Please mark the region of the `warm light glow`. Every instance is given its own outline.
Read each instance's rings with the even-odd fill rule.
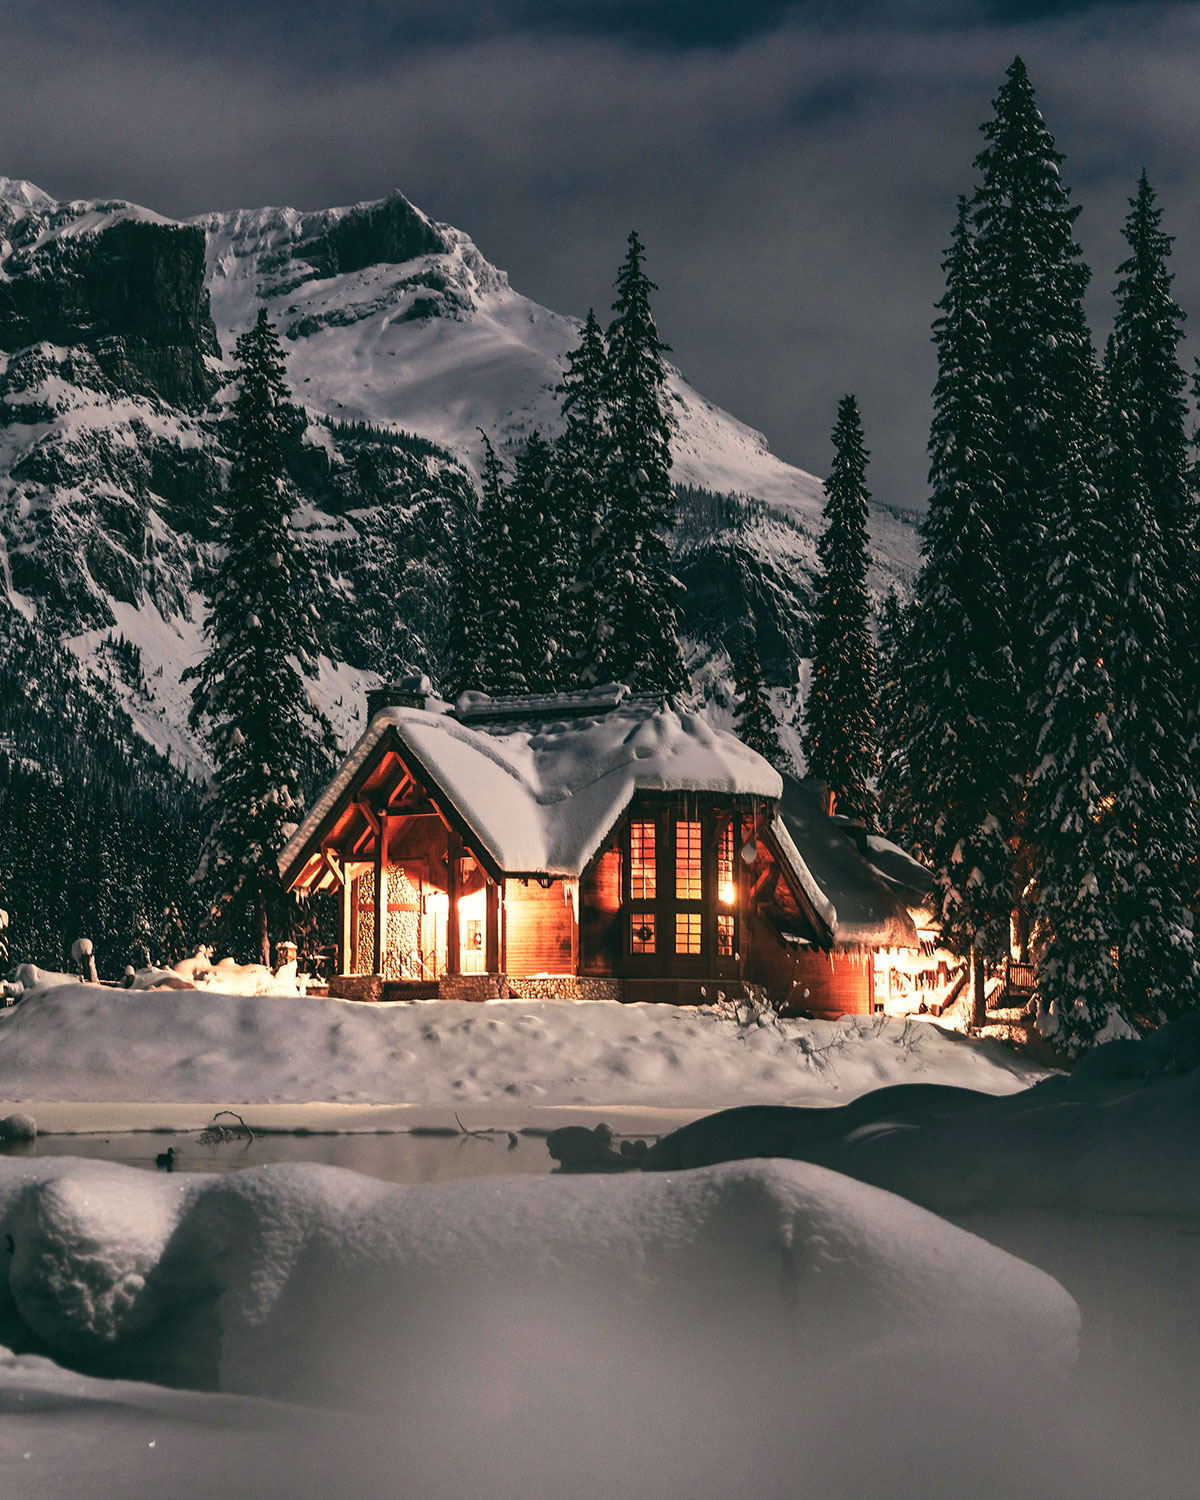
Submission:
[[[449,908],[449,898],[447,893],[437,890],[428,892],[425,896],[425,910],[428,915],[447,915]]]
[[[460,897],[458,901],[458,909],[461,920],[482,920],[485,915],[485,890],[481,888],[474,892]]]
[[[725,905],[730,905],[734,904],[736,897],[736,889],[732,880],[721,881],[719,889],[719,901]]]

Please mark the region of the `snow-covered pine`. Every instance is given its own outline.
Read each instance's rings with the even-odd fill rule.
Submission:
[[[906,767],[906,703],[905,676],[908,646],[907,638],[910,610],[902,603],[894,586],[886,592],[876,618],[875,636],[876,640],[877,738],[880,750],[880,769],[877,781],[880,825],[884,831],[901,842],[908,842],[911,824],[911,811],[907,790],[909,779]]]
[[[1034,856],[1035,946],[1038,963],[1039,1028],[1071,1053],[1090,1045],[1118,1012],[1118,951],[1123,927],[1116,908],[1118,849],[1112,803],[1129,774],[1113,735],[1114,694],[1109,623],[1117,606],[1111,573],[1113,496],[1097,492],[1097,392],[1090,406],[1060,435],[1064,450],[1058,466],[1059,486],[1047,523],[1042,551],[1045,572],[1031,605],[1036,624],[1030,718],[1039,728],[1025,811],[1025,849]]]
[[[994,455],[997,513],[993,527],[1001,570],[1008,589],[1014,657],[1022,700],[1037,688],[1031,677],[1033,620],[1026,602],[1040,585],[1043,570],[1037,542],[1062,483],[1059,469],[1065,452],[1060,435],[1074,424],[1094,387],[1094,355],[1082,300],[1090,276],[1073,233],[1078,212],[1060,176],[1061,157],[1039,111],[1025,65],[1018,56],[1011,65],[994,104],[995,116],[981,128],[988,142],[975,164],[982,177],[971,206],[978,265],[979,306],[985,322],[996,429]],[[1036,726],[1028,725],[1022,752],[1031,770]]]
[[[1179,676],[1176,684],[1191,724],[1190,776],[1197,779],[1196,738],[1200,731],[1200,561],[1197,532],[1197,477],[1192,470],[1188,428],[1187,379],[1178,357],[1184,314],[1172,298],[1172,274],[1166,269],[1173,239],[1161,231],[1161,212],[1144,171],[1123,230],[1131,255],[1118,267],[1117,310],[1106,376],[1109,397],[1125,415],[1145,489],[1154,508],[1162,544],[1164,607],[1163,633],[1156,644],[1156,654],[1168,653]]]
[[[555,392],[559,395],[563,429],[555,445],[552,504],[563,528],[563,538],[568,550],[564,561],[565,585],[559,604],[559,664],[556,687],[568,689],[581,679],[588,662],[589,638],[599,586],[597,570],[597,548],[605,511],[601,481],[606,439],[603,398],[606,351],[604,336],[593,310],[589,309],[578,346],[568,353],[566,371]]]
[[[777,770],[793,774],[795,769],[780,742],[777,722],[762,673],[756,635],[748,624],[741,632],[735,646],[735,704],[733,720],[734,730],[742,741],[761,755]]]
[[[480,679],[468,686],[499,694],[517,694],[529,691],[522,645],[525,633],[521,616],[529,590],[523,581],[527,560],[522,554],[522,543],[529,544],[512,518],[512,491],[490,439],[482,433],[484,449],[480,514],[475,561],[481,623]]]
[[[440,681],[443,689],[452,699],[465,690],[479,687],[482,682],[484,640],[481,604],[481,581],[476,574],[476,559],[480,554],[481,512],[479,498],[472,486],[455,495],[447,521],[449,569],[449,614],[446,644],[446,665]]]
[[[559,622],[559,602],[565,589],[566,549],[562,521],[556,512],[552,478],[553,450],[538,430],[533,431],[516,457],[507,506],[510,545],[510,589],[519,606],[516,616],[519,657],[527,691],[552,691],[557,687]]]
[[[868,562],[868,492],[865,481],[867,457],[856,399],[850,394],[841,400],[833,433],[834,462],[826,484],[825,525],[817,546],[820,569],[817,581],[812,676],[804,711],[804,748],[809,774],[825,781],[834,795],[837,811],[877,828],[878,808],[873,783],[880,764],[875,728],[875,650],[870,628],[870,603],[866,585]]]
[[[670,483],[670,418],[663,356],[668,347],[659,338],[650,305],[650,293],[657,289],[642,269],[643,248],[636,233],[629,234],[627,255],[616,279],[615,315],[609,326],[603,396],[608,435],[602,479],[607,505],[597,546],[594,574],[596,589],[587,673],[594,681],[624,681],[642,690],[682,691],[688,682],[678,639],[678,608],[683,591],[671,571],[668,542],[676,518],[676,499]]]
[[[900,642],[901,662],[888,676],[901,701],[891,711],[898,724],[899,752],[889,766],[884,786],[901,779],[905,788],[900,829],[933,870],[942,940],[953,953],[975,960],[975,1015],[982,1020],[984,962],[1007,956],[1013,895],[1011,838],[1017,782],[1017,694],[1011,645],[1008,590],[995,528],[1002,512],[996,466],[996,404],[975,250],[966,201],[961,199],[951,247],[943,266],[948,282],[933,329],[939,364],[930,437],[930,505],[922,530],[923,562]]]
[[[277,334],[264,309],[236,347],[237,394],[230,418],[233,459],[224,506],[226,550],[216,572],[205,629],[210,650],[188,675],[194,679],[190,723],[205,736],[214,767],[212,822],[201,863],[215,892],[208,926],[228,939],[246,914],[253,918],[254,950],[264,964],[270,961],[269,924],[287,909],[276,862],[293,809],[304,804],[300,766],[327,763],[334,748],[331,727],[307,694],[301,674],[310,676],[319,650],[310,604],[316,589],[291,525],[295,497],[286,473],[286,454],[305,422],[288,398]]]
[[[1110,394],[1106,407],[1106,443],[1101,502],[1112,527],[1108,565],[1113,581],[1112,615],[1105,645],[1105,664],[1114,687],[1111,728],[1121,767],[1107,818],[1116,866],[1116,917],[1119,948],[1119,995],[1127,1019],[1150,1028],[1196,1006],[1200,994],[1190,897],[1197,838],[1195,795],[1188,767],[1190,734],[1179,661],[1164,646],[1177,635],[1179,600],[1171,553],[1160,529],[1159,512],[1141,471],[1137,440],[1122,399],[1114,339],[1105,362]]]

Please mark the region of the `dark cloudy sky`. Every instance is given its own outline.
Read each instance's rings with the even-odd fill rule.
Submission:
[[[971,191],[981,123],[1013,54],[1024,56],[1083,214],[1077,228],[1094,275],[1091,312],[1098,335],[1105,330],[1127,199],[1144,164],[1157,188],[1176,247],[1177,295],[1200,327],[1200,6],[1175,0],[741,0],[220,0],[174,7],[157,0],[5,0],[0,9],[0,82],[4,99],[1,174],[30,178],[58,197],[124,196],[174,215],[276,202],[316,208],[402,191],[426,211],[467,231],[521,291],[565,313],[605,312],[629,227],[646,242],[660,328],[681,368],[705,394],[765,431],[777,453],[823,474],[837,398],[858,393],[873,455],[872,486],[880,500],[920,504],[933,363],[927,338],[957,194]]]

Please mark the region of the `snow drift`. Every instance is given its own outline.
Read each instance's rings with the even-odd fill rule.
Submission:
[[[788,1494],[835,1449],[858,1451],[862,1432],[912,1427],[890,1416],[931,1392],[1016,1390],[1043,1394],[1070,1375],[1079,1323],[1074,1301],[1050,1277],[899,1199],[815,1167],[779,1162],[730,1165],[676,1176],[494,1180],[399,1188],[327,1167],[266,1167],[224,1177],[159,1178],[109,1165],[66,1160],[0,1164],[0,1230],[14,1245],[0,1293],[0,1337],[89,1371],[345,1409],[387,1422],[405,1495],[681,1495]]]

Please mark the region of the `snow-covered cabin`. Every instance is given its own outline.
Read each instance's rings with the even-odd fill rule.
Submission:
[[[340,914],[337,969],[329,992],[348,998],[603,998],[697,1003],[759,984],[784,1008],[817,1013],[868,1012],[876,1008],[873,954],[881,945],[918,943],[904,900],[859,855],[850,839],[820,809],[815,784],[783,780],[764,758],[702,717],[616,685],[550,696],[495,697],[470,692],[450,706],[418,681],[372,694],[368,728],[281,853],[281,874],[295,892],[337,890]]]

